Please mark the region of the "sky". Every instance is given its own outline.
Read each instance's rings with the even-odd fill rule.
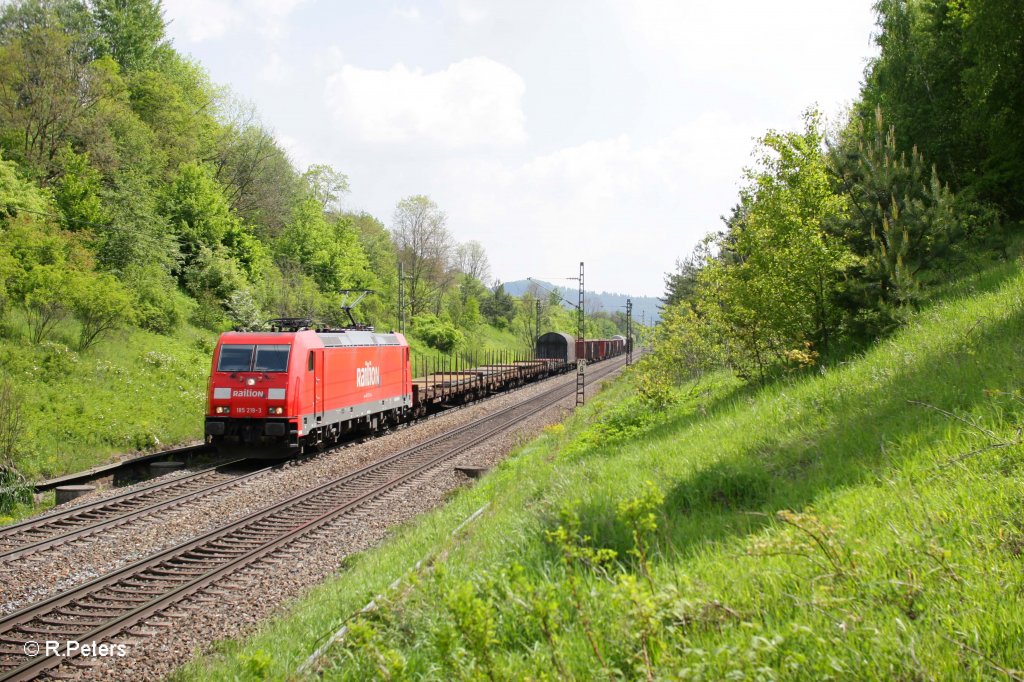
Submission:
[[[734,206],[757,139],[770,129],[799,129],[803,111],[816,106],[834,121],[856,98],[868,59],[874,55],[872,0],[401,0],[163,0],[173,46],[201,62],[215,81],[254,104],[300,170],[321,162],[349,175],[351,191],[343,203],[347,210],[370,212],[389,226],[399,199],[425,193],[447,214],[449,229],[458,242],[477,240],[485,246],[494,277],[507,282],[530,276],[562,284],[585,261],[587,289],[658,297],[664,290],[664,276]]]

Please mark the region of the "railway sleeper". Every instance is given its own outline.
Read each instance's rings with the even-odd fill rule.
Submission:
[[[72,622],[61,620],[46,615],[36,616],[35,620],[44,624],[60,625],[63,626]],[[91,627],[95,627],[106,623],[109,621],[96,619],[92,620],[86,620],[78,619],[72,623],[76,625]]]
[[[261,531],[278,533],[282,529],[290,527],[291,521],[286,519],[276,519],[274,520],[268,520],[261,522]]]
[[[194,573],[185,573],[169,571],[165,571],[158,574],[155,574],[158,579],[169,587],[175,587],[181,584],[182,580],[196,574]]]
[[[24,656],[24,642],[20,646],[0,644],[0,656]],[[0,666],[4,666],[6,662],[0,661]]]
[[[218,565],[216,564],[222,563],[212,558],[180,556],[175,558],[175,562],[178,562],[190,564],[199,564],[209,566]]]
[[[75,627],[70,627],[66,624],[63,624],[60,629],[37,627],[26,625],[19,625],[18,631],[34,634],[47,635],[56,635],[73,636],[86,633],[90,630],[92,626],[80,624],[75,624]]]
[[[161,580],[149,579],[139,573],[135,576],[129,577],[118,581],[116,586],[123,587],[151,588],[155,587],[159,588],[165,581]]]
[[[209,548],[213,550],[220,551],[227,553],[236,554],[241,549],[240,545],[251,544],[252,540],[247,540],[243,538],[233,538],[229,539],[224,539],[208,543],[202,549]],[[202,551],[201,548],[196,551]]]
[[[206,572],[205,568],[192,566],[188,567],[184,566],[157,570],[151,569],[154,574],[160,576],[165,576],[173,578],[186,577],[186,578],[202,574]]]
[[[31,641],[35,641],[35,639],[29,636],[19,637],[16,636],[19,631],[15,630],[0,634],[0,644],[9,644],[23,647],[24,644]],[[24,656],[24,650],[23,648],[17,654]]]
[[[200,555],[194,557],[200,561],[207,561],[219,563],[238,557],[238,553],[216,552],[204,552],[200,553],[195,553]]]
[[[119,603],[141,603],[149,601],[149,598],[145,596],[140,596],[136,593],[129,594],[127,593],[120,593],[113,596],[109,596],[105,595],[100,598]]]
[[[166,590],[142,588],[138,588],[129,590],[117,589],[109,588],[118,594],[137,595],[147,595],[156,596],[165,594]]]
[[[111,599],[106,603],[87,603],[86,600],[95,599],[104,599],[90,595],[78,600],[75,604],[76,607],[89,609],[92,611],[79,613],[74,613],[67,611],[61,611],[67,615],[78,615],[86,617],[94,617],[97,615],[96,611],[108,611],[119,612],[125,610],[124,604],[116,604],[108,603],[115,600]]]

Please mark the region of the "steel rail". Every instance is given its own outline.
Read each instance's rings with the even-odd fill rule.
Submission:
[[[130,493],[94,503],[46,519],[47,523],[42,523],[23,529],[18,533],[6,533],[0,536],[0,542],[5,541],[7,535],[25,534],[30,536],[56,529],[58,533],[0,550],[0,562],[6,562],[87,537],[189,502],[221,492],[266,474],[275,467],[267,467],[195,489],[190,489],[192,484],[221,473],[218,466],[192,475],[171,480]],[[148,505],[146,499],[157,493],[167,493],[184,487],[187,491],[169,498],[161,495]],[[77,524],[84,523],[81,527],[73,527],[65,533],[58,532],[69,524]],[[132,505],[126,509],[119,509],[125,505],[140,501],[143,506]]]
[[[573,395],[574,386],[560,386],[400,452],[244,518],[22,610],[0,620],[0,658],[0,665],[10,669],[0,672],[0,681],[29,679],[69,659],[55,654],[41,655],[19,664],[9,659],[19,655],[18,648],[45,635],[85,642],[102,642],[233,573],[375,499],[529,417]],[[413,458],[412,466],[379,482],[375,481],[389,466]],[[373,486],[363,490],[346,490],[345,486],[364,478]],[[452,440],[457,441],[436,452],[430,451]],[[610,366],[598,376],[610,374],[618,366]],[[422,462],[415,459],[416,455],[426,455]],[[313,507],[303,511],[303,504]]]
[[[88,503],[48,512],[11,525],[0,527],[0,542],[6,536],[26,530],[59,517],[68,517],[115,503],[121,502],[131,498],[146,494],[156,489],[210,475],[220,466],[226,466],[244,461],[240,459],[212,467],[207,468],[186,476],[178,477],[168,480],[157,480],[146,486]]]

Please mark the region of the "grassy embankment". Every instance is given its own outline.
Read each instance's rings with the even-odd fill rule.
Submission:
[[[706,380],[681,402],[656,415],[644,413],[627,380],[605,391],[570,420],[521,449],[476,487],[458,493],[449,505],[401,529],[381,548],[350,558],[338,580],[317,588],[287,614],[245,642],[227,642],[176,674],[178,679],[284,679],[331,632],[347,621],[350,633],[324,660],[326,679],[419,676],[435,678],[651,677],[717,679],[1019,679],[1024,668],[1024,504],[1024,462],[1020,428],[1024,421],[1024,271],[1008,266],[967,283],[916,317],[909,327],[848,363],[755,389],[721,376]],[[452,537],[448,534],[470,513],[489,501],[485,515]],[[352,620],[351,615],[382,591],[382,609]],[[417,574],[405,572],[424,555],[431,558]],[[389,582],[404,575],[400,588],[387,591]]]
[[[212,332],[187,327],[171,337],[135,330],[101,343],[82,354],[74,350],[74,329],[59,328],[53,339],[36,346],[26,342],[15,326],[0,339],[0,379],[10,379],[20,406],[22,428],[17,443],[16,465],[32,481],[82,470],[107,462],[118,455],[201,439],[202,421],[210,356],[216,337]],[[34,506],[17,505],[9,515],[0,515],[1,525],[53,506],[52,492]]]
[[[19,442],[18,468],[31,479],[61,475],[105,463],[115,456],[201,439],[210,358],[216,342],[216,333],[186,325],[170,337],[137,330],[122,333],[80,354],[73,350],[77,329],[71,322],[57,328],[52,340],[34,346],[25,341],[29,333],[22,320],[12,314],[0,343],[0,378],[10,378],[20,399],[23,429]],[[516,345],[512,333],[483,326],[474,337],[473,353],[493,352]],[[433,361],[438,355],[410,336],[416,355]],[[31,513],[35,510],[19,506],[11,516],[0,516],[0,524]]]
[[[21,455],[17,464],[30,478],[58,475],[94,466],[115,455],[200,438],[209,360],[216,338],[214,333],[188,328],[171,337],[136,330],[99,344],[82,354],[75,351],[69,339],[58,336],[35,347],[19,337],[0,339],[0,375],[10,379],[20,397],[24,430],[20,442]]]
[[[12,379],[22,400],[24,456],[18,462],[28,476],[53,476],[84,469],[106,461],[111,456],[202,438],[202,422],[211,355],[216,342],[216,333],[189,327],[170,337],[138,331],[125,333],[115,341],[103,343],[83,354],[74,351],[70,340],[60,337],[37,346],[10,339],[0,339],[0,376]],[[499,352],[516,344],[512,334],[488,328],[475,352]],[[432,360],[439,355],[411,337],[415,355]]]

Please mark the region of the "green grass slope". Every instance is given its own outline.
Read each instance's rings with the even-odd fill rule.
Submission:
[[[184,327],[173,338],[134,329],[80,354],[71,349],[70,339],[59,336],[36,347],[17,337],[0,339],[0,377],[10,379],[19,397],[24,430],[19,439],[17,465],[30,478],[53,476],[78,471],[99,464],[113,455],[154,448],[201,438],[206,385],[216,334]]]
[[[23,431],[18,440],[18,467],[30,478],[49,477],[82,470],[105,462],[112,456],[201,439],[209,368],[217,333],[184,325],[170,337],[138,330],[124,331],[115,338],[106,340],[83,354],[74,351],[74,329],[69,325],[59,328],[53,340],[34,346],[25,341],[27,331],[14,320],[4,336],[0,336],[0,379],[11,380],[21,407]],[[517,346],[513,333],[482,325],[473,334],[474,345],[464,351],[482,358]],[[418,370],[426,365],[448,367],[440,352],[411,337]]]
[[[475,487],[461,492],[449,505],[400,530],[385,546],[351,559],[337,580],[319,588],[247,642],[221,642],[217,651],[177,672],[177,679],[285,679],[334,629],[347,622],[349,633],[321,662],[325,679],[458,678],[909,679],[1020,679],[1024,674],[1024,448],[1020,445],[1024,411],[1024,272],[1009,266],[966,284],[921,314],[901,333],[843,365],[757,389],[721,376],[706,380],[688,399],[655,415],[643,410],[627,378],[602,393],[569,421],[526,446]],[[488,503],[482,518],[451,535],[464,517]],[[381,592],[381,608],[369,614],[353,615]]]

